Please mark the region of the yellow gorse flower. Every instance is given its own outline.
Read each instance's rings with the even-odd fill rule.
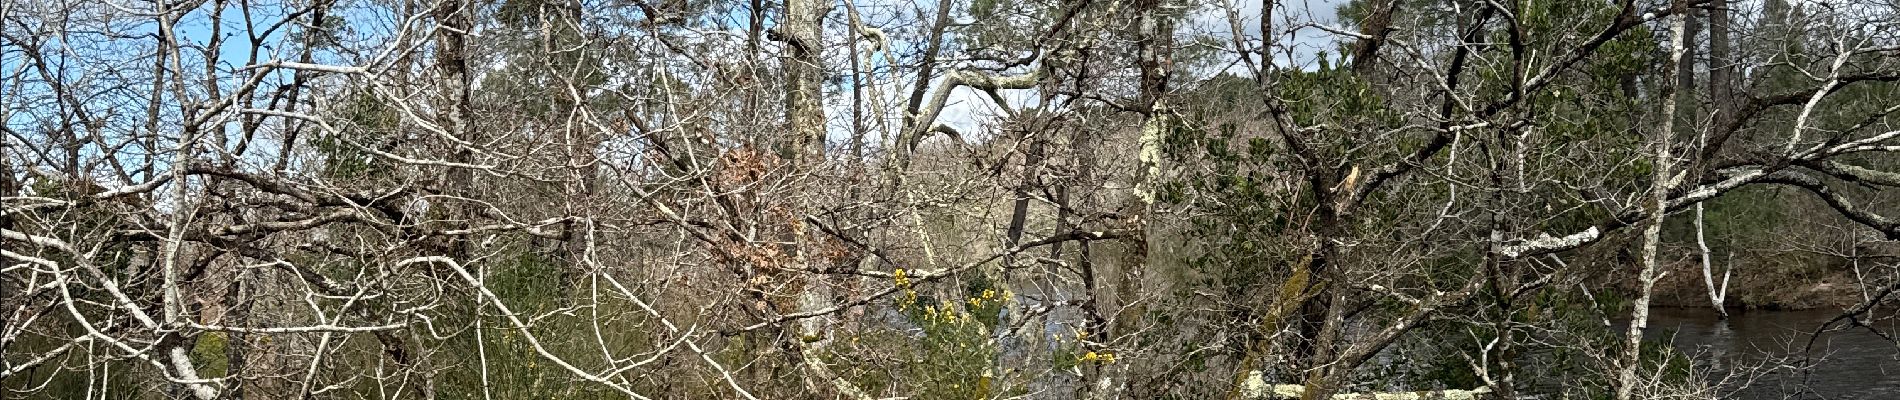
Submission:
[[[904,269],[899,268],[893,271],[892,276],[895,284],[900,287],[909,287],[910,281]]]
[[[903,296],[898,299],[897,303],[900,310],[907,310],[908,308],[916,303],[918,297],[915,290],[906,289]]]

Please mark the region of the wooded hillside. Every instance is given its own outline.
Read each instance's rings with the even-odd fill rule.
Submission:
[[[1843,312],[1827,329],[1880,330],[1900,305],[1900,63],[1900,5],[1890,0],[1385,0],[1193,2],[1170,0],[710,0],[0,0],[0,399],[524,399],[528,398],[741,399],[1195,399],[1417,391],[1495,398],[1718,398],[1736,387],[1687,355],[1641,337],[1654,304],[1702,307],[1712,319],[1746,307],[1809,307]]]

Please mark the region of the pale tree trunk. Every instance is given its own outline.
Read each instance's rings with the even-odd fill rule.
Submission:
[[[467,33],[472,31],[471,11],[465,9],[472,5],[459,0],[446,0],[436,4],[432,14],[440,28],[436,32],[435,41],[437,54],[434,65],[439,83],[437,124],[456,139],[465,143],[475,143],[474,130],[468,124],[473,113],[470,78],[469,74]],[[451,191],[472,191],[473,172],[464,168],[450,168],[446,184]],[[473,153],[468,147],[449,143],[453,150],[449,152],[451,162],[467,164],[473,160]]]
[[[1658,251],[1661,227],[1665,218],[1673,158],[1671,154],[1671,137],[1675,126],[1677,102],[1675,97],[1678,67],[1683,60],[1685,44],[1687,16],[1682,11],[1670,14],[1670,59],[1664,70],[1665,76],[1662,93],[1658,98],[1663,102],[1661,127],[1653,132],[1654,164],[1649,197],[1650,215],[1642,234],[1641,267],[1637,277],[1640,287],[1632,306],[1631,318],[1624,347],[1618,363],[1619,371],[1616,383],[1616,400],[1630,400],[1640,382],[1636,372],[1640,361],[1642,336],[1647,323],[1653,288],[1657,277]],[[1687,4],[1683,1],[1677,1],[1671,6],[1681,11]]]
[[[828,3],[812,0],[792,0],[785,3],[785,17],[777,33],[784,44],[784,68],[787,83],[786,108],[791,137],[787,139],[780,153],[789,152],[798,173],[815,174],[824,165],[825,119],[822,103],[821,79],[824,72],[821,58],[822,48],[821,36],[822,22]],[[830,299],[823,280],[814,275],[803,277],[805,287],[799,294],[798,308],[802,311],[818,310],[829,306]],[[813,268],[811,257],[806,253],[807,229],[794,229],[795,256],[802,267]],[[812,340],[824,334],[825,318],[809,318],[800,322],[800,336]],[[795,202],[812,202],[818,190],[802,190]],[[800,217],[798,224],[804,224]]]
[[[1728,316],[1724,307],[1725,302],[1726,290],[1732,269],[1725,269],[1719,287],[1713,277],[1712,270],[1711,251],[1707,244],[1705,233],[1705,218],[1703,204],[1699,203],[1695,205],[1695,215],[1694,226],[1703,278],[1713,308],[1719,319],[1727,319]]]
[[[784,66],[788,87],[786,105],[792,136],[782,151],[790,153],[800,168],[810,168],[824,161],[825,117],[822,105],[822,92],[821,87],[824,70],[821,58],[823,44],[821,40],[822,20],[828,8],[828,3],[812,0],[792,0],[785,3],[785,17],[779,34],[783,35],[785,57]]]
[[[823,95],[821,86],[824,72],[821,56],[823,48],[822,24],[830,3],[813,0],[792,0],[785,3],[785,18],[777,33],[785,48],[784,67],[787,82],[786,111],[791,137],[784,141],[781,154],[790,152],[794,170],[800,174],[819,174],[825,167],[826,122],[822,103]],[[796,348],[794,356],[805,369],[808,385],[828,385],[832,393],[845,398],[865,399],[869,397],[864,391],[836,374],[823,362],[821,350],[828,341],[830,317],[817,317],[800,320],[796,338],[790,338]],[[832,306],[832,291],[821,274],[800,277],[802,285],[798,292],[797,306],[800,312],[815,312]],[[794,245],[793,252],[797,265],[811,269],[830,269],[815,265],[817,261],[805,251],[816,247],[804,218],[796,218],[791,234]],[[795,210],[806,210],[818,201],[822,191],[802,184],[793,200]]]
[[[1168,100],[1172,61],[1174,18],[1162,14],[1166,9],[1159,0],[1149,0],[1138,3],[1140,31],[1139,35],[1141,100],[1146,105],[1143,125],[1140,130],[1138,156],[1142,169],[1136,186],[1141,203],[1137,223],[1141,233],[1133,245],[1130,259],[1123,266],[1115,289],[1117,302],[1127,307],[1108,331],[1096,333],[1105,341],[1115,335],[1139,330],[1145,313],[1145,303],[1138,301],[1143,292],[1145,272],[1155,259],[1153,252],[1157,234],[1153,224],[1156,207],[1156,189],[1162,169],[1161,146],[1175,121]],[[1125,365],[1099,367],[1092,383],[1095,398],[1107,398],[1121,391],[1128,382],[1121,380],[1129,369]]]
[[[1709,77],[1707,85],[1710,99],[1711,117],[1711,131],[1723,132],[1735,113],[1730,35],[1728,23],[1728,5],[1726,0],[1714,0],[1709,3],[1708,29],[1709,33]],[[1726,320],[1727,316],[1724,306],[1728,281],[1733,267],[1732,263],[1724,272],[1719,287],[1714,281],[1712,271],[1711,253],[1705,238],[1705,219],[1702,205],[1697,203],[1695,227],[1704,280],[1718,318]],[[1697,171],[1708,170],[1707,164],[1715,160],[1715,150],[1720,148],[1720,139],[1711,144],[1707,133],[1701,136],[1699,163],[1705,163]]]

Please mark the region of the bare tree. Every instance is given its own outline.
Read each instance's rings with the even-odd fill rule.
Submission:
[[[1892,86],[1900,76],[1892,7],[1873,0],[1827,9],[1712,1],[1529,2],[1349,1],[1337,8],[1291,2],[1207,5],[1176,1],[608,2],[506,0],[95,2],[0,0],[0,170],[0,395],[55,398],[1043,398],[1375,396],[1398,387],[1450,396],[1655,396],[1716,390],[1658,367],[1680,356],[1644,341],[1645,312],[1672,241],[1668,217],[1695,209],[1694,235],[1712,305],[1722,308],[1703,225],[1704,202],[1727,201],[1800,208],[1891,240],[1900,230],[1880,197],[1895,185]],[[1842,322],[1876,318],[1894,291],[1876,276]],[[1772,233],[1717,224],[1707,230],[1744,238]],[[1765,185],[1805,200],[1745,195]],[[1537,374],[1567,361],[1588,367]]]

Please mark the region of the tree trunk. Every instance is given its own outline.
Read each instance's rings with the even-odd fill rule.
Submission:
[[[1711,115],[1710,130],[1726,137],[1727,131],[1718,129],[1729,125],[1735,114],[1735,103],[1732,50],[1728,17],[1728,0],[1712,0],[1709,5],[1708,27],[1709,31],[1709,70],[1708,87]],[[1712,274],[1711,252],[1706,242],[1703,209],[1703,205],[1698,203],[1696,207],[1696,232],[1705,283],[1710,294],[1712,305],[1721,320],[1728,317],[1724,308],[1725,296],[1730,270],[1725,271],[1719,287],[1715,283]],[[1723,141],[1719,139],[1712,141],[1706,134],[1701,136],[1697,173],[1705,171],[1713,164]]]
[[[1720,149],[1733,132],[1725,128],[1734,121],[1738,105],[1735,92],[1734,62],[1730,34],[1728,0],[1712,0],[1708,6],[1709,10],[1708,26],[1709,30],[1709,73],[1707,86],[1710,99],[1712,136],[1705,141],[1696,160],[1701,164],[1695,171],[1700,172],[1708,170],[1715,162]]]
[[[1399,4],[1399,0],[1387,0],[1375,6],[1365,20],[1360,22],[1361,28],[1360,34],[1366,37],[1357,41],[1354,47],[1351,61],[1351,68],[1356,75],[1366,78],[1376,65],[1376,59],[1378,52],[1386,39],[1386,33],[1390,31],[1392,18]]]
[[[792,136],[784,149],[801,169],[821,163],[824,159],[825,125],[821,86],[824,72],[821,56],[823,48],[821,37],[823,19],[828,9],[828,3],[812,0],[790,0],[785,3],[785,17],[780,33],[785,44],[785,70],[787,81],[787,113]]]
[[[823,19],[829,8],[828,3],[814,0],[793,0],[785,2],[785,17],[778,31],[784,44],[784,68],[787,83],[786,112],[791,135],[780,152],[791,152],[793,170],[800,174],[816,174],[824,167],[826,130],[821,88],[824,71],[821,57],[823,46],[821,35]],[[799,311],[808,312],[829,307],[832,301],[828,284],[822,274],[799,277],[803,286],[797,294]],[[820,269],[809,250],[816,248],[816,242],[811,240],[803,218],[795,216],[791,223],[797,225],[790,233],[794,248],[791,252],[802,268]],[[807,318],[799,322],[799,339],[821,346],[829,324],[829,317]],[[801,184],[792,200],[794,210],[804,210],[822,194],[820,190]],[[807,367],[822,371],[824,366],[811,364],[814,360],[804,356]]]
[[[1641,289],[1632,305],[1631,320],[1618,365],[1620,369],[1616,383],[1616,400],[1630,400],[1640,382],[1636,372],[1641,358],[1641,347],[1643,331],[1647,325],[1649,307],[1656,278],[1658,250],[1662,225],[1667,213],[1666,204],[1670,187],[1671,143],[1677,105],[1675,75],[1685,53],[1687,15],[1681,11],[1670,15],[1670,59],[1664,69],[1666,76],[1660,98],[1664,103],[1659,118],[1663,118],[1660,128],[1653,132],[1652,145],[1654,149],[1653,173],[1649,196],[1650,214],[1642,236],[1642,263],[1637,278]],[[1686,2],[1678,0],[1672,6],[1679,10],[1686,6]]]
[[[1707,243],[1705,235],[1705,224],[1704,205],[1699,203],[1695,205],[1694,227],[1696,239],[1699,251],[1699,258],[1702,269],[1702,275],[1713,308],[1719,319],[1726,320],[1728,316],[1724,307],[1725,301],[1725,296],[1730,270],[1724,271],[1719,288],[1713,277],[1712,270],[1711,251]]]

